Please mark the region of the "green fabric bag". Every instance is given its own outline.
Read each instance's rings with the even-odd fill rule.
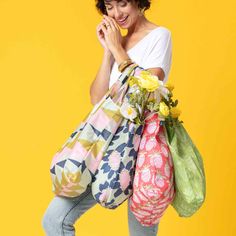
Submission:
[[[166,122],[164,122],[164,130],[167,141],[173,160],[174,166],[175,186],[176,194],[174,199],[171,204],[177,212],[180,217],[188,217],[192,215],[200,208],[203,203],[205,199],[206,191],[206,183],[203,162],[201,155],[188,134],[181,122],[175,122],[173,126],[170,125]]]

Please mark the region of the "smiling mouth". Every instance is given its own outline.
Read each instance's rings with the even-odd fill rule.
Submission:
[[[117,20],[117,22],[122,24],[125,23],[126,19],[127,21],[128,16],[126,17],[122,20]]]

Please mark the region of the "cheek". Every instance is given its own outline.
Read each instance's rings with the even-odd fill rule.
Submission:
[[[137,19],[137,17],[135,13],[131,14],[129,16],[131,22],[135,22]]]
[[[138,12],[135,10],[133,9],[129,11],[126,13],[131,16],[130,17],[133,19],[136,19],[138,15]]]

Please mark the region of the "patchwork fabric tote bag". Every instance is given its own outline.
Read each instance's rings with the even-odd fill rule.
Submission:
[[[112,139],[98,167],[93,179],[91,187],[92,187],[92,193],[95,200],[102,206],[106,208],[115,209],[125,201],[133,192],[132,185],[134,174],[134,169],[136,161],[138,148],[140,142],[143,129],[143,124],[139,124],[125,118],[120,124],[120,125]],[[130,87],[123,101],[128,103],[129,99],[130,93],[134,92]],[[135,75],[135,71],[141,70],[144,68],[138,66],[135,70],[133,75]],[[126,83],[128,84],[128,80]]]
[[[126,81],[137,65],[138,64],[133,64],[125,69],[118,79],[98,103],[94,106],[92,110],[83,120],[53,157],[50,167],[50,173],[53,184],[52,190],[56,195],[68,197],[74,197],[78,196],[84,192],[92,181],[92,179],[113,137],[124,118],[119,111],[120,107],[128,88]]]
[[[203,161],[200,153],[188,134],[182,123],[177,123],[171,127],[168,123],[165,123],[164,130],[168,145],[170,149],[173,160],[174,166],[175,184],[176,192],[176,196],[171,204],[177,212],[181,217],[188,217],[192,215],[200,208],[203,203],[205,199],[206,191],[206,184],[204,168]]]
[[[159,118],[157,113],[146,112],[145,125],[140,144],[138,152],[133,185],[133,194],[129,199],[130,208],[138,221],[144,226],[150,226],[158,223],[167,208],[173,200],[175,195],[173,161],[165,137],[161,120]]]

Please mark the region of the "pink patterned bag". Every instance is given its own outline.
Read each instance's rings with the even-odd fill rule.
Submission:
[[[129,199],[130,208],[138,221],[144,226],[150,226],[159,223],[161,217],[169,205],[173,200],[175,195],[174,180],[174,168],[172,158],[165,138],[163,127],[157,113],[149,113],[146,118],[143,132],[138,152],[135,173],[133,184],[133,193]]]

